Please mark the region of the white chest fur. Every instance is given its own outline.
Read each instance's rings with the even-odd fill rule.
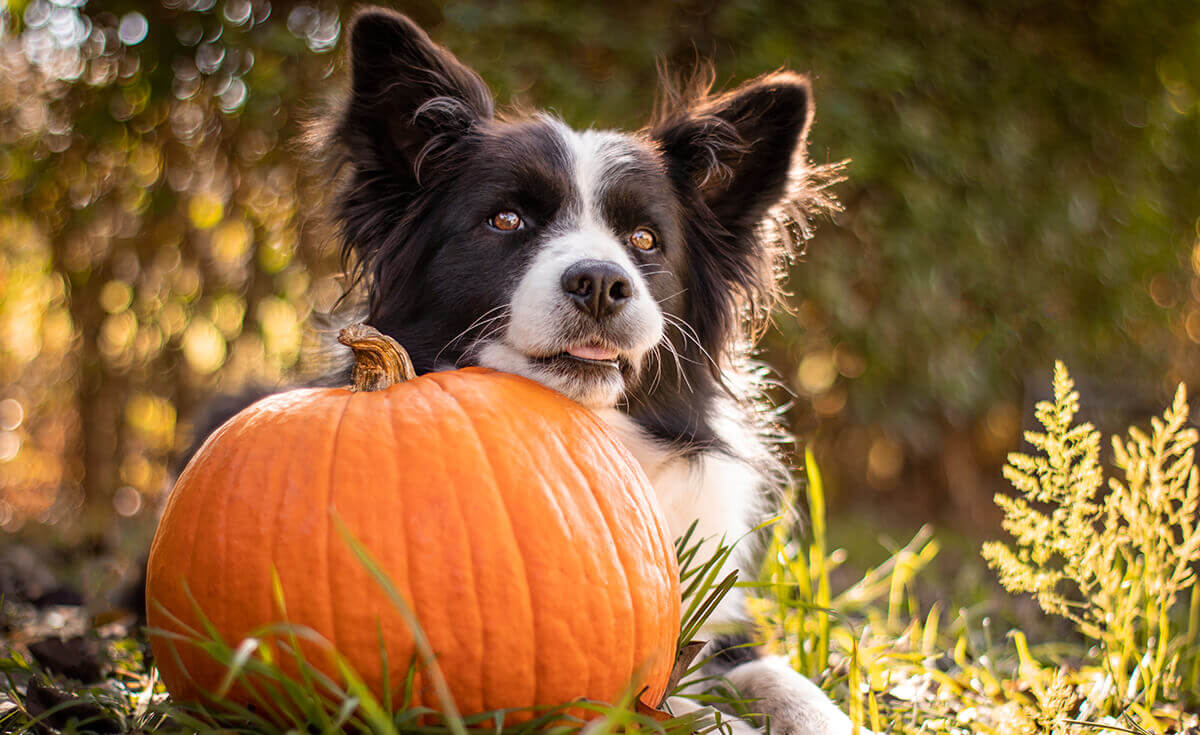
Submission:
[[[751,568],[754,555],[753,540],[745,536],[762,520],[762,475],[747,462],[722,452],[711,451],[690,457],[683,457],[670,452],[649,437],[626,415],[613,408],[597,412],[612,427],[641,465],[653,487],[671,533],[677,539],[695,522],[697,527],[693,538],[706,540],[697,558],[703,560],[710,558],[715,542],[739,542],[725,572],[740,569],[743,577]],[[715,624],[743,618],[742,595],[731,593],[709,623]]]

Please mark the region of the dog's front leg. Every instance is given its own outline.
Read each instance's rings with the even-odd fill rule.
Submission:
[[[737,664],[724,673],[724,677],[735,690],[740,698],[749,701],[749,710],[769,717],[770,735],[852,735],[855,731],[851,720],[833,704],[821,689],[790,667],[785,659],[779,656],[765,656]],[[870,730],[861,727],[856,731],[862,735],[872,735]]]

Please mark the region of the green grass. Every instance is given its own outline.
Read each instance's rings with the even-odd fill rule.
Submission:
[[[766,555],[759,579],[739,582],[721,572],[735,542],[719,541],[704,560],[693,528],[676,543],[684,595],[676,677],[696,676],[703,662],[691,660],[703,621],[734,584],[746,587],[759,641],[829,692],[860,725],[876,732],[1016,735],[1120,732],[1146,734],[1191,733],[1200,720],[1200,586],[1194,574],[1200,551],[1196,543],[1197,472],[1191,460],[1196,433],[1186,427],[1186,401],[1182,394],[1148,432],[1132,431],[1115,453],[1117,474],[1104,484],[1094,429],[1073,425],[1075,395],[1063,369],[1056,380],[1056,403],[1038,406],[1047,432],[1030,436],[1038,455],[1010,457],[1018,496],[1000,498],[1013,538],[998,580],[1014,591],[980,580],[981,557],[946,557],[938,533],[923,527],[905,544],[888,547],[881,563],[854,575],[826,520],[824,484],[811,452],[805,454],[804,483],[790,492],[783,514],[767,529]],[[323,642],[312,630],[281,624],[263,628],[244,641],[224,642],[211,629],[189,630],[183,636],[229,667],[226,681],[205,704],[172,703],[143,657],[144,641],[124,634],[106,637],[111,674],[101,686],[80,688],[39,668],[11,641],[0,656],[5,691],[0,693],[0,731],[86,732],[100,724],[119,731],[276,733],[304,731],[457,735],[480,730],[500,735],[647,732],[675,735],[719,731],[729,714],[755,711],[722,680],[709,680],[697,699],[711,707],[683,718],[638,707],[632,690],[616,703],[577,701],[532,712],[501,711],[464,715],[456,710],[446,688],[438,684],[440,711],[410,705],[413,674],[437,675],[436,658],[423,642],[397,697],[377,698],[343,659],[336,679],[306,664],[300,642]],[[419,634],[419,622],[368,552],[343,528],[343,538]],[[27,694],[31,684],[67,688],[76,698],[36,713]],[[222,698],[235,683],[255,688],[276,714],[270,717]],[[988,560],[998,565],[997,546],[989,544]],[[1008,612],[1024,606],[1024,625]],[[1042,609],[1030,608],[1031,591]]]
[[[14,650],[0,665],[8,674],[7,697],[15,706],[0,716],[0,730],[22,732],[75,717],[64,729],[86,732],[100,723],[116,723],[122,731],[175,732],[231,732],[270,735],[292,732],[458,735],[480,730],[506,735],[540,732],[567,734],[584,730],[590,735],[634,731],[679,735],[719,730],[728,715],[713,708],[677,717],[636,706],[638,692],[630,691],[614,703],[578,700],[551,707],[460,714],[441,675],[435,655],[410,607],[368,551],[335,516],[338,532],[415,633],[417,658],[410,663],[399,696],[393,700],[386,682],[382,699],[364,685],[362,677],[315,630],[283,622],[261,627],[240,641],[225,641],[197,608],[199,625],[193,628],[172,615],[172,630],[148,631],[177,643],[195,647],[227,668],[223,683],[198,703],[174,702],[165,697],[155,672],[140,655],[126,663],[127,697],[102,689],[75,691],[89,707],[87,715],[78,715],[78,701],[34,714],[18,692],[32,681],[50,682],[53,678]],[[678,680],[694,673],[703,662],[692,660],[696,646],[688,646],[707,617],[733,586],[736,575],[720,576],[733,545],[717,543],[710,559],[699,559],[698,552],[703,539],[694,538],[694,527],[676,542],[683,593],[683,617],[678,641],[679,659],[670,689],[679,689]],[[418,671],[433,683],[438,708],[412,705],[414,678]],[[331,677],[303,653],[314,648],[333,658],[339,676]],[[744,711],[743,702],[714,690],[705,700],[733,711]],[[261,706],[246,705],[227,696],[237,687]],[[286,601],[276,583],[275,602],[286,621]]]
[[[708,731],[718,727],[723,715],[715,711],[672,717],[635,706],[639,692],[630,690],[616,703],[577,700],[550,707],[498,710],[465,715],[460,712],[437,663],[436,656],[413,610],[366,548],[335,515],[337,531],[413,631],[417,655],[409,665],[399,698],[391,699],[391,686],[384,682],[382,699],[369,689],[353,666],[312,629],[286,623],[264,626],[236,644],[225,642],[197,608],[201,629],[191,628],[175,617],[171,626],[182,633],[157,630],[151,632],[196,647],[228,668],[222,684],[201,703],[161,703],[164,718],[188,731],[260,733],[264,735],[300,731],[328,733],[355,732],[380,734],[462,735],[481,729],[502,735],[523,735],[530,732],[571,733],[587,728],[588,735],[641,730],[671,735]],[[678,649],[682,651],[707,616],[734,583],[733,577],[720,578],[719,573],[732,548],[721,543],[710,560],[697,561],[698,540],[691,531],[675,545],[681,561],[684,610]],[[418,672],[432,683],[438,707],[414,706],[413,687]],[[303,643],[320,650],[334,660],[339,676],[332,678],[305,656]],[[264,705],[257,707],[236,703],[227,696],[236,687]],[[279,584],[275,585],[276,604],[286,620],[286,604]],[[697,665],[682,659],[678,673],[690,672]],[[386,668],[387,652],[381,637],[380,645]]]

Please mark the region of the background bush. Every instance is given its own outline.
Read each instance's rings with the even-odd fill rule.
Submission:
[[[938,2],[718,0],[570,3],[418,0],[400,6],[484,75],[502,99],[552,108],[576,126],[637,126],[649,107],[658,56],[685,68],[701,55],[715,59],[719,83],[732,83],[783,65],[812,74],[818,111],[810,149],[816,162],[850,159],[849,180],[836,188],[847,212],[823,224],[792,277],[792,313],[780,314],[764,353],[796,398],[791,420],[824,460],[834,509],[862,499],[891,518],[936,516],[967,525],[990,521],[1004,453],[1016,447],[1031,395],[1044,392],[1044,366],[1057,356],[1071,363],[1102,428],[1121,426],[1163,404],[1177,380],[1198,383],[1200,330],[1200,118],[1200,7],[1191,2]],[[11,531],[32,520],[92,535],[113,528],[113,516],[148,516],[197,407],[212,393],[255,381],[277,382],[315,368],[302,357],[319,336],[309,319],[340,295],[333,245],[318,220],[323,172],[306,170],[295,140],[301,121],[322,107],[340,72],[341,25],[352,4],[243,0],[162,0],[158,2],[10,1],[0,9],[0,527]]]

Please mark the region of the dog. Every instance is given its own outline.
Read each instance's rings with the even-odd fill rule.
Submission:
[[[403,14],[370,7],[355,14],[349,33],[350,88],[314,136],[343,183],[334,196],[333,214],[353,280],[365,294],[366,321],[405,346],[418,373],[476,365],[529,377],[591,408],[613,428],[646,471],[673,534],[681,535],[695,522],[695,538],[742,539],[771,514],[788,474],[770,440],[779,430],[764,403],[748,351],[779,295],[779,273],[789,250],[806,235],[808,214],[828,204],[819,170],[807,164],[805,145],[813,114],[810,83],[787,70],[771,73],[722,94],[667,84],[650,123],[640,131],[575,130],[545,113],[499,113],[483,80]],[[779,734],[810,735],[852,733],[852,723],[820,690],[777,657],[759,655],[746,635],[724,635],[709,642],[703,675],[724,677]],[[746,623],[741,590],[733,590],[709,622],[719,626]],[[751,543],[738,545],[729,565],[753,576],[756,557]],[[669,704],[677,714],[698,706],[678,697]]]

